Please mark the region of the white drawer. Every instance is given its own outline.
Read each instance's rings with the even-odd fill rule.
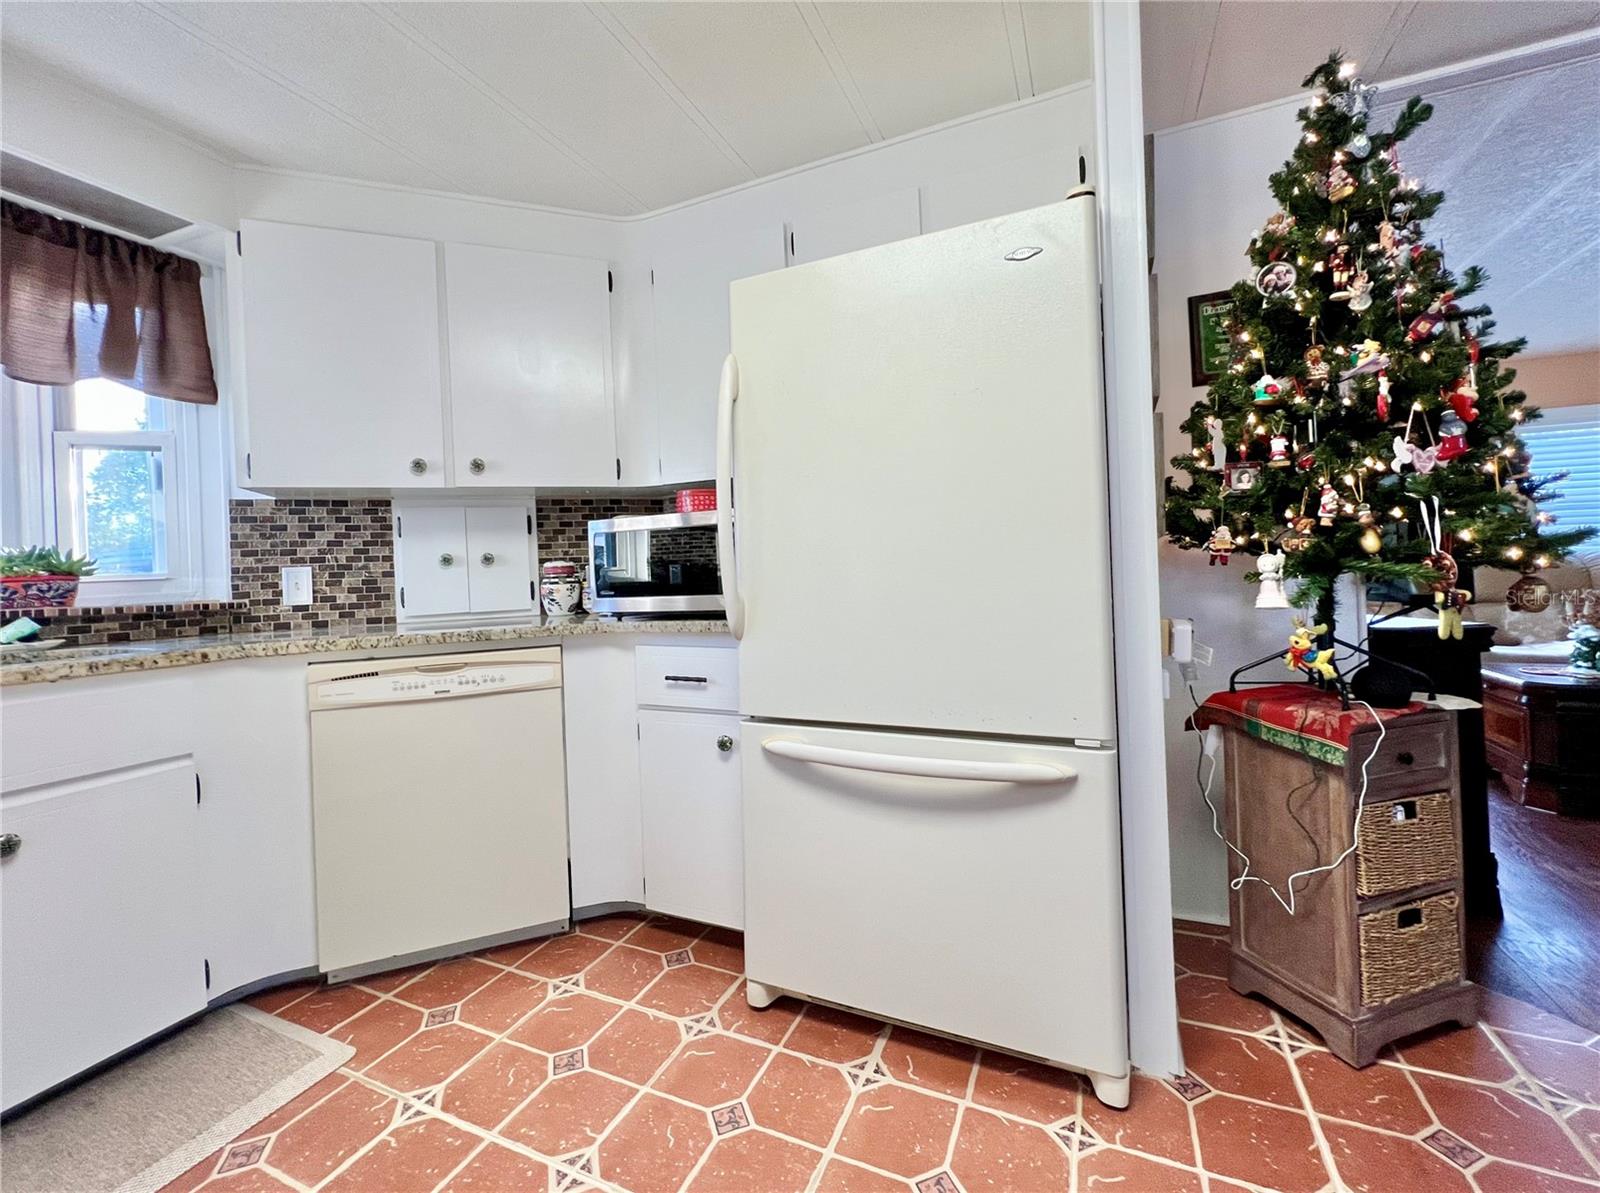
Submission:
[[[738,691],[737,651],[731,648],[705,647],[639,646],[635,650],[637,703],[641,706],[675,707],[725,711],[738,711]]]

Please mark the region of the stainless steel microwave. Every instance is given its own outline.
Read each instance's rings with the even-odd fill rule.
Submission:
[[[618,614],[657,614],[714,612],[725,609],[718,564],[715,510],[615,518],[588,522],[588,571],[591,589],[588,606],[592,612]]]

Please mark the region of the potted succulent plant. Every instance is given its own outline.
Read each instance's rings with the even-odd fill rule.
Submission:
[[[0,549],[0,610],[73,606],[77,598],[80,579],[95,573],[95,560],[64,553],[53,547],[34,547]]]

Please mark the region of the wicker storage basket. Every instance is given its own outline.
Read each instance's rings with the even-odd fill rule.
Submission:
[[[1457,895],[1450,892],[1359,916],[1362,1003],[1367,1006],[1380,1005],[1462,979]]]
[[[1453,880],[1457,877],[1456,836],[1450,793],[1444,792],[1367,806],[1361,820],[1357,858],[1357,894],[1363,898],[1402,891],[1425,884]]]

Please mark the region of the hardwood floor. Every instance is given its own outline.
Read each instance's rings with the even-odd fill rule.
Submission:
[[[1492,842],[1498,860],[1504,919],[1500,921],[1468,921],[1468,975],[1484,986],[1533,1004],[1600,1033],[1600,820],[1559,816],[1516,805],[1491,774],[1489,794]]]

